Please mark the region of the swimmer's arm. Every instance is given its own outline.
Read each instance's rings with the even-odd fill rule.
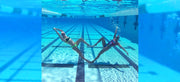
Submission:
[[[63,42],[64,40],[62,36],[61,36],[55,27],[53,28],[58,35]]]
[[[66,33],[62,30],[57,28],[55,29],[62,32],[60,33]],[[65,35],[66,37],[66,34]]]
[[[116,25],[116,29],[114,35],[114,39],[116,36],[118,27]]]
[[[122,47],[118,41],[117,45],[124,50],[127,54],[128,56],[128,52],[125,50],[126,49]]]
[[[56,30],[58,30],[62,32],[65,32],[63,30],[56,28]]]

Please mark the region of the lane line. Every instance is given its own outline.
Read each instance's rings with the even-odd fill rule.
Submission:
[[[85,82],[85,78],[84,80],[85,76],[84,65],[84,61],[79,55],[78,62],[77,70],[76,77],[76,82]],[[81,52],[84,52],[84,43],[81,42],[80,47]],[[84,24],[82,27],[82,35],[81,33],[82,36],[80,37],[84,38]],[[81,54],[84,56],[84,53]]]
[[[0,73],[4,71],[4,70],[10,66],[16,61],[23,55],[27,52],[37,44],[37,42],[34,43],[24,50],[17,55],[5,64],[0,68]]]
[[[101,77],[101,73],[100,72],[99,67],[95,66],[98,71],[98,76],[100,80],[100,82],[103,82]],[[91,39],[89,35],[89,33],[87,28],[86,26],[86,30],[88,37],[90,45],[92,45]],[[93,55],[93,58],[95,58],[95,55],[93,47],[91,47],[91,51]],[[92,67],[90,66],[88,65],[88,67]]]
[[[41,34],[42,35],[48,34],[49,33],[54,31],[52,30],[49,31]]]
[[[42,66],[45,67],[69,67],[73,68],[74,64],[65,64],[53,63],[54,64],[46,63],[42,63]]]
[[[117,52],[118,50],[118,53],[122,56],[128,61],[130,65],[132,65],[137,72],[138,72],[138,65],[136,64],[128,57],[121,51],[115,46],[113,47]],[[103,34],[102,34],[92,25],[91,25],[100,35],[106,39],[106,41],[110,42],[109,41]]]
[[[41,52],[42,53],[48,48],[55,42],[60,38],[58,37],[55,39],[42,49]],[[75,25],[74,25],[65,32],[67,32],[71,30]]]
[[[39,52],[39,48],[37,48],[28,58],[24,63],[23,61],[23,63],[18,70],[17,70],[8,78],[7,82],[12,81],[15,76],[21,71],[26,64],[30,62],[31,58],[35,56],[36,55],[37,55],[38,50]],[[40,69],[39,71],[41,71]]]
[[[57,48],[56,46],[48,55],[48,57],[47,55],[43,61],[43,64],[51,55]],[[69,33],[68,32],[67,36],[75,30],[76,28],[73,28],[74,26],[69,29],[73,29],[72,28],[74,29]],[[64,42],[62,40],[58,45],[58,46],[62,43]],[[68,31],[69,31],[69,30],[68,29]],[[58,38],[59,40],[59,37]]]

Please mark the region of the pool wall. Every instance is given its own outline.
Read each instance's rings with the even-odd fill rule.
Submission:
[[[169,13],[165,13],[147,14],[140,14],[139,17],[139,53],[161,64],[179,72],[180,72],[180,62],[178,62],[180,57],[180,52],[179,43],[178,43],[180,39],[179,40],[178,33],[180,32],[179,17],[179,12],[171,12]]]

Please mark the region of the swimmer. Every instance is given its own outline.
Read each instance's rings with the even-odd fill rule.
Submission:
[[[111,0],[113,1],[117,1],[117,5],[118,4],[123,0]]]
[[[95,59],[89,63],[92,63],[97,60],[100,56],[102,54],[106,51],[110,49],[112,47],[117,45],[124,50],[127,54],[128,56],[128,52],[122,47],[118,41],[119,39],[119,35],[116,37],[118,27],[116,26],[115,34],[114,35],[113,40],[112,40],[106,44],[105,39],[103,37],[100,39],[99,40],[97,43],[90,47],[93,47],[97,45],[101,40],[102,42],[103,48]]]
[[[72,49],[76,51],[80,56],[81,57],[88,62],[90,62],[90,61],[84,58],[81,52],[78,48],[78,46],[80,42],[84,42],[86,45],[90,46],[87,42],[83,41],[85,40],[81,38],[79,39],[75,42],[73,42],[73,40],[69,37],[66,35],[64,31],[54,27],[53,29],[54,29],[62,41],[63,41],[72,46]],[[61,33],[61,35],[60,35],[58,31],[62,32]]]

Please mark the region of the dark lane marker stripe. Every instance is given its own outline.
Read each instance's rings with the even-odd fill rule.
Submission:
[[[5,70],[5,69],[11,65],[23,55],[32,48],[36,45],[37,45],[37,42],[34,43],[30,46],[17,55],[5,64],[0,68],[0,73]]]
[[[46,32],[40,35],[42,35],[47,34],[51,32],[53,32],[53,30]]]
[[[46,46],[42,49],[41,53],[43,53],[48,47],[49,49],[50,44],[51,45],[59,39],[59,37],[56,38],[56,39],[51,42]]]
[[[76,82],[85,82],[84,76],[85,78],[84,69],[84,60],[79,56],[78,60],[78,64],[76,76]],[[80,47],[81,52],[84,52],[84,43],[81,42]],[[84,26],[83,24],[82,31],[82,38],[84,38]],[[84,53],[81,54],[84,56]]]
[[[41,53],[43,53],[48,47],[49,49],[50,44],[51,45],[59,39],[59,37],[58,37],[55,39],[42,49]],[[67,32],[72,29],[75,25],[73,26],[66,31]]]
[[[36,53],[40,50],[38,46],[38,50],[37,48],[28,58],[25,62],[22,62],[24,63],[20,66],[19,70],[17,70],[8,78],[7,82],[12,81],[15,76],[22,70],[20,69],[23,69],[27,63],[29,63],[32,58],[33,57],[38,54]],[[41,71],[40,69],[39,71]]]
[[[130,65],[128,64],[118,64],[120,65],[116,64],[118,65],[106,64],[89,64],[88,67],[91,68],[129,68]],[[102,82],[102,81],[101,80],[101,82]]]
[[[131,65],[135,68],[138,73],[138,65],[136,64],[128,57],[121,51],[116,47],[114,46],[113,48],[117,50],[121,56],[123,56],[129,63]],[[94,27],[92,24],[91,26],[102,36],[109,42],[109,40],[104,36],[95,28]]]
[[[45,67],[68,67],[73,68],[74,64],[65,64],[53,63],[54,64],[50,63],[42,63],[42,66]]]
[[[93,66],[97,68],[98,72],[98,76],[100,80],[100,82],[103,82],[101,76],[100,72],[99,67],[95,66]],[[90,45],[92,45],[91,39],[89,35],[89,33],[87,28],[86,26],[86,30],[87,32]],[[93,55],[93,58],[95,58],[95,55],[93,47],[91,47],[91,51]],[[88,65],[88,67],[92,67],[90,66]]]

